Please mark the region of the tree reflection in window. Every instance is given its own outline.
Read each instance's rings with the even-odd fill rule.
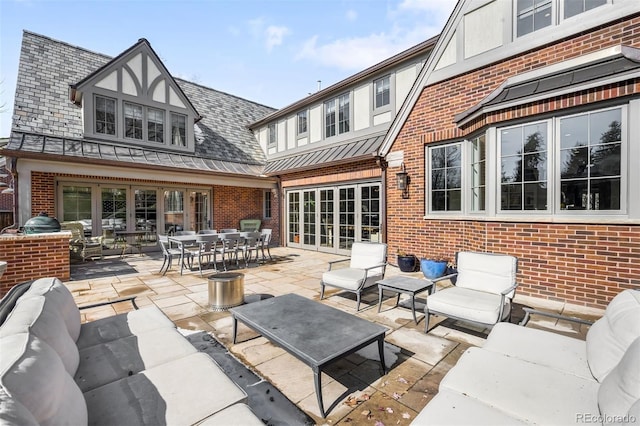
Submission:
[[[602,111],[565,118],[561,120],[561,182],[560,205],[561,209],[570,210],[619,210],[621,195],[621,109]]]
[[[430,149],[431,166],[430,170],[431,176],[431,211],[461,211],[462,157],[461,143],[456,143]]]

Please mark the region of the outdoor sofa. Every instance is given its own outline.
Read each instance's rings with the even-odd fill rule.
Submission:
[[[214,360],[195,349],[158,308],[153,306],[82,324],[80,313],[69,290],[56,278],[45,278],[17,286],[0,301],[0,424],[18,425],[97,424],[105,425],[218,424],[238,423],[252,425],[263,425],[246,404],[247,394],[229,378]]]
[[[544,425],[589,424],[640,424],[640,291],[628,289],[618,294],[608,305],[603,316],[590,327],[585,341],[546,331],[507,323],[500,323],[494,326],[482,348],[477,347],[469,348],[441,381],[438,393],[411,423],[417,425],[487,425],[540,424]]]

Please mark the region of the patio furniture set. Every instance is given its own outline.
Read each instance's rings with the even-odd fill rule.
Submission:
[[[227,264],[234,263],[238,268],[241,256],[246,268],[253,259],[258,262],[262,254],[261,261],[272,259],[270,251],[272,229],[264,229],[260,231],[239,231],[235,229],[224,229],[219,232],[212,230],[201,231],[197,233],[193,231],[187,231],[177,232],[173,235],[158,235],[158,241],[163,253],[163,264],[160,271],[163,275],[171,268],[174,259],[178,259],[180,266],[180,275],[185,268],[192,270],[194,263],[194,259],[198,259],[198,268],[202,276],[203,268],[212,267],[214,271],[218,271],[218,259],[222,264],[223,270],[227,271]]]
[[[0,304],[0,423],[20,425],[35,424],[108,425],[143,424],[219,425],[224,424],[264,425],[247,404],[247,394],[225,374],[221,367],[208,355],[201,353],[178,332],[173,322],[154,305],[81,325],[79,311],[69,290],[57,278],[43,278],[13,288]],[[129,298],[112,303],[135,299]]]

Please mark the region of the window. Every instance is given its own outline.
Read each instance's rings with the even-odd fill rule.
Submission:
[[[271,206],[272,208],[272,195],[271,191],[265,191],[264,194],[264,210],[263,214],[265,219],[271,219],[272,217]]]
[[[180,146],[182,147],[186,146],[186,116],[178,114],[171,113],[171,141],[172,145]]]
[[[568,210],[619,210],[621,206],[621,157],[622,137],[620,108],[567,117],[560,120],[560,208]]]
[[[471,211],[475,212],[484,211],[485,209],[486,191],[486,150],[485,135],[482,135],[471,140]]]
[[[138,139],[142,139],[142,113],[142,106],[124,102],[124,125],[125,137],[129,138]]]
[[[517,0],[517,7],[516,14],[517,22],[516,24],[518,37],[534,32],[540,29],[552,25],[552,0]]]
[[[375,102],[374,104],[376,109],[390,104],[390,76],[386,76],[380,79],[379,79],[374,82]]]
[[[462,207],[461,197],[462,191],[462,143],[456,143],[437,147],[429,148],[430,166],[430,189],[431,211],[461,211]]]
[[[114,99],[97,96],[95,98],[95,132],[100,134],[111,135],[116,135],[116,102]]]
[[[335,109],[336,99],[332,99],[332,100],[325,102],[325,138],[331,137],[336,135],[336,126]]]
[[[164,143],[164,111],[148,108],[147,128],[148,140],[154,142]]]
[[[348,132],[350,127],[349,122],[350,117],[349,94],[347,93],[325,102],[325,138]]]
[[[277,140],[276,135],[276,123],[272,123],[268,125],[268,145],[270,146],[275,145]]]
[[[547,204],[547,123],[543,122],[505,129],[500,131],[501,187],[501,210],[547,210]]]
[[[297,114],[297,134],[299,135],[307,133],[308,128],[307,127],[307,111],[302,111]]]
[[[565,19],[579,14],[595,8],[602,5],[606,4],[608,0],[563,0],[564,12],[564,17]]]

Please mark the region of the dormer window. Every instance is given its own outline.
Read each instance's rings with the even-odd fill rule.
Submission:
[[[172,145],[182,147],[186,146],[186,116],[179,114],[171,113],[171,123],[172,127],[171,132],[171,141]]]
[[[149,108],[148,112],[147,125],[148,140],[151,142],[155,142],[164,143],[164,111],[155,109]]]
[[[141,140],[143,137],[143,131],[142,127],[143,119],[143,110],[142,106],[124,102],[124,115],[125,133],[125,137],[130,138]]]
[[[99,134],[112,135],[116,135],[116,100],[114,99],[98,96],[95,97],[95,132]]]

